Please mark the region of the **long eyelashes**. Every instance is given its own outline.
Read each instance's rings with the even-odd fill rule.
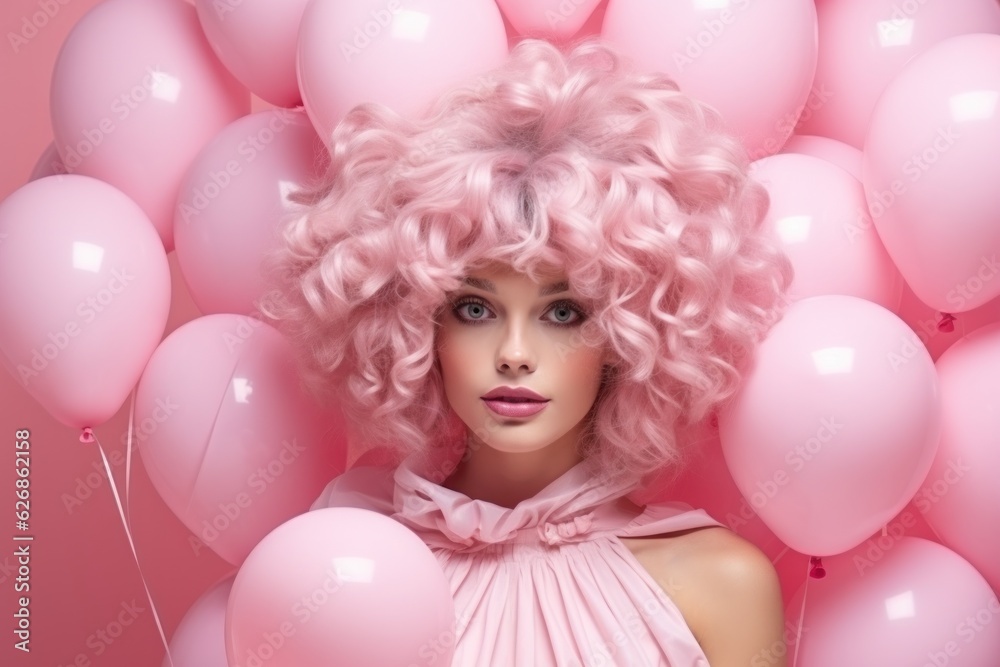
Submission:
[[[471,296],[459,299],[453,305],[453,311],[460,322],[474,326],[486,322],[488,318],[468,318],[460,314],[462,309],[466,306],[473,304],[478,305],[488,311],[490,310],[488,303],[482,299]],[[548,319],[548,323],[557,327],[576,327],[583,323],[587,316],[583,309],[571,301],[562,300],[553,303],[547,313],[550,313],[559,308],[566,308],[576,313],[577,317],[569,322],[560,322]]]

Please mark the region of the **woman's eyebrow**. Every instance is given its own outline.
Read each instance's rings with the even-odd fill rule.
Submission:
[[[570,290],[567,281],[560,281],[548,285],[542,286],[539,291],[539,296],[546,296]],[[494,283],[488,280],[472,277],[466,277],[463,282],[471,286],[496,294],[496,288]]]

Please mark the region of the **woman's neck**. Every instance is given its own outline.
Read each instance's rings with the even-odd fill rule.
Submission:
[[[568,445],[554,443],[542,449],[528,452],[512,452],[502,451],[474,442],[469,443],[463,456],[454,472],[441,485],[471,498],[491,503],[504,507],[512,508],[522,501],[534,496],[584,459],[577,451],[575,439]]]

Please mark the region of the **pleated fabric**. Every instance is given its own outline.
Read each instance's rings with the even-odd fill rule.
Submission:
[[[456,609],[456,647],[452,667],[601,667],[611,665],[634,667],[709,667],[709,663],[678,608],[619,538],[661,535],[692,528],[722,525],[704,511],[676,501],[639,507],[626,498],[627,488],[609,484],[588,459],[579,463],[534,496],[511,509],[469,497],[431,481],[431,463],[414,454],[395,468],[360,467],[349,470],[329,483],[311,509],[342,506],[364,508],[390,516],[415,532],[435,554],[449,582]]]

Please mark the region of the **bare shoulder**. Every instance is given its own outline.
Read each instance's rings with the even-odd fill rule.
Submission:
[[[713,667],[726,667],[730,665],[766,664],[772,667],[785,667],[783,638],[784,622],[780,585],[773,565],[764,553],[752,543],[725,527],[710,526],[649,538],[621,539],[625,545],[678,607]]]

